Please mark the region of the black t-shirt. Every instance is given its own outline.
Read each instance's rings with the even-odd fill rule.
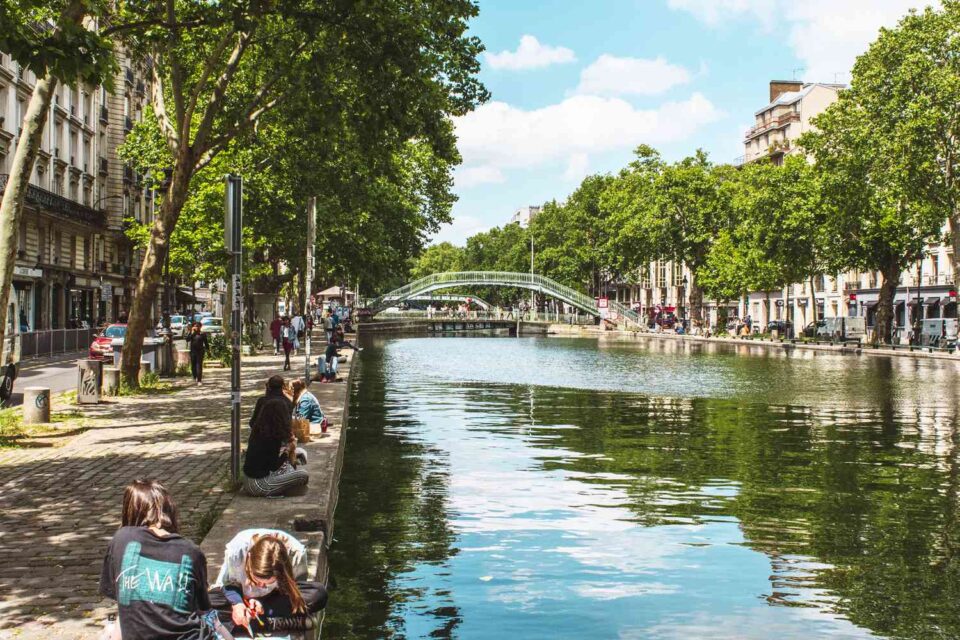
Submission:
[[[205,354],[209,346],[209,339],[207,334],[200,333],[198,334],[192,333],[187,337],[189,344],[191,354]]]
[[[100,582],[100,593],[118,602],[120,626],[123,638],[142,640],[198,640],[201,636],[200,612],[211,609],[207,589],[207,569],[205,556],[194,543],[176,534],[161,538],[145,527],[121,527],[110,542],[104,561]]]

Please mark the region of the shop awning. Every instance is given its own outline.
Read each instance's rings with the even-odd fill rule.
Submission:
[[[928,297],[924,299],[924,305],[929,306],[933,306],[937,305],[941,303],[941,297]]]
[[[875,301],[870,301],[865,304],[865,308],[868,309],[872,309],[878,306],[879,305],[879,301],[877,300],[873,300]]]
[[[177,302],[184,303],[193,303],[197,302],[197,298],[192,295],[192,291],[188,289],[182,288],[177,288],[175,291],[175,298]]]

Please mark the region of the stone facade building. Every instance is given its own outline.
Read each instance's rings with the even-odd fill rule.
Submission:
[[[141,256],[123,234],[124,217],[150,222],[156,198],[142,187],[140,177],[122,163],[116,152],[146,107],[146,68],[121,54],[114,92],[108,93],[103,87],[59,85],[51,105],[39,155],[32,173],[19,233],[19,245],[8,319],[10,330],[31,331],[93,325],[122,318],[129,308]],[[6,54],[0,52],[0,193],[6,185],[22,121],[37,78]]]

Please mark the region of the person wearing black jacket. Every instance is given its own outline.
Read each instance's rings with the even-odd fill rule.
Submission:
[[[206,355],[209,350],[209,338],[207,334],[201,332],[201,323],[194,323],[191,332],[187,337],[189,348],[192,375],[197,384],[202,384],[203,370],[203,362]]]
[[[285,382],[283,376],[275,375],[267,381],[265,395],[257,400],[250,422],[250,433],[243,466],[244,477],[244,488],[248,494],[255,496],[270,496],[281,495],[295,488],[306,485],[310,478],[306,470],[296,467],[297,462],[306,463],[306,451],[297,447],[295,459],[291,460],[288,454],[291,444],[295,442],[291,423],[294,405],[284,392]]]

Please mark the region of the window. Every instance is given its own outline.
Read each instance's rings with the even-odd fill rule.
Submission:
[[[71,180],[70,183],[69,194],[69,198],[75,202],[79,200],[79,187],[78,182]]]
[[[24,101],[18,99],[16,103],[16,126],[18,127],[17,131],[19,136],[19,128],[21,128],[23,124],[23,120],[25,113],[25,106]]]
[[[46,261],[47,250],[46,243],[47,236],[46,233],[46,229],[43,225],[38,228],[38,262],[42,263]]]
[[[682,286],[683,274],[683,263],[679,262],[673,262],[673,286]]]
[[[662,261],[657,261],[657,274],[656,278],[657,282],[656,286],[659,288],[663,288],[667,286],[667,266],[666,262]]]
[[[18,247],[18,251],[25,251],[27,244],[27,229],[26,222],[22,221],[19,228]]]
[[[73,235],[69,235],[69,243],[70,251],[69,255],[70,263],[71,268],[75,268],[77,264],[77,238]]]
[[[54,262],[58,262],[61,256],[62,244],[62,235],[59,230],[54,233],[53,240],[54,240],[53,253],[52,251]]]
[[[63,178],[63,174],[59,173],[54,174],[54,192],[58,195],[63,196],[63,184],[64,180]]]

